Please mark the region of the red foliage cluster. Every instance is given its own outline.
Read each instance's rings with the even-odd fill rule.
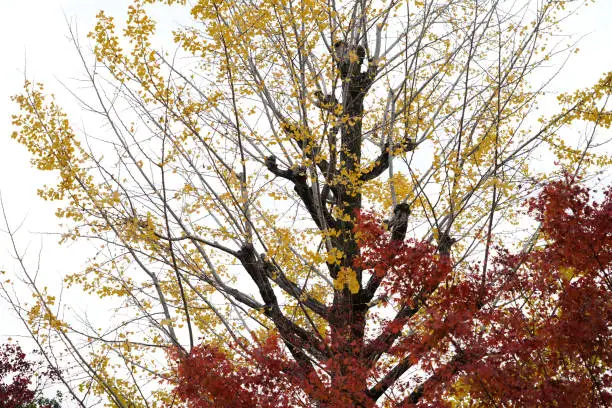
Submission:
[[[4,344],[0,350],[0,408],[18,408],[32,402],[35,396],[35,392],[29,389],[31,384],[32,370],[32,365],[26,360],[26,356],[18,345],[14,344]]]
[[[387,294],[400,304],[408,303],[409,305],[417,300],[419,292],[432,292],[450,271],[450,259],[446,256],[437,256],[437,247],[427,242],[413,240],[397,241],[391,241],[383,225],[373,213],[361,212],[357,214],[356,231],[361,249],[361,255],[353,261],[354,266],[363,270],[367,270],[383,280],[381,288],[383,292]]]
[[[529,211],[540,224],[543,244],[526,253],[514,255],[500,247],[490,249],[496,254],[484,275],[478,265],[453,265],[450,256],[429,243],[413,241],[391,241],[382,224],[372,214],[360,213],[355,230],[360,246],[360,256],[353,260],[354,267],[381,281],[377,291],[379,303],[394,305],[396,316],[368,311],[368,323],[376,334],[355,335],[359,330],[334,331],[333,325],[319,346],[321,356],[312,355],[316,369],[309,373],[290,356],[296,353],[295,346],[281,337],[271,337],[253,347],[235,347],[233,360],[214,346],[204,345],[194,348],[188,356],[175,355],[178,361],[176,392],[191,407],[310,407],[373,407],[383,395],[388,406],[449,406],[463,398],[480,406],[518,406],[603,407],[612,405],[611,387],[612,337],[611,267],[612,259],[612,189],[608,189],[601,204],[590,203],[589,191],[568,180],[550,183],[537,198],[529,201]],[[401,379],[409,367],[419,367],[409,382]]]
[[[58,375],[57,371],[51,368],[47,369],[39,362],[30,362],[18,344],[5,344],[0,347],[0,408],[60,408],[62,400],[61,393],[57,393],[56,398],[49,398],[45,397],[37,390],[33,390],[34,385],[33,380],[36,377],[39,381],[43,379],[48,380],[57,380]]]
[[[503,400],[518,406],[608,406],[612,403],[610,367],[612,362],[611,326],[612,310],[611,298],[612,282],[610,274],[612,258],[612,189],[607,189],[602,204],[590,204],[588,190],[566,180],[549,184],[539,197],[529,202],[530,213],[541,223],[541,231],[546,239],[546,245],[521,257],[504,255],[498,263],[498,274],[506,277],[504,285],[495,292],[498,297],[497,305],[515,299],[511,306],[500,307],[490,312],[484,357],[466,369],[466,379],[474,385],[473,390],[480,398]]]
[[[199,408],[282,407],[312,407],[313,396],[323,406],[352,408],[361,397],[361,390],[352,389],[356,376],[367,371],[357,370],[356,361],[342,361],[343,366],[349,365],[356,369],[339,378],[345,385],[337,389],[332,388],[330,383],[304,373],[302,369],[285,354],[280,345],[279,338],[273,335],[264,341],[255,341],[256,346],[232,346],[233,359],[217,348],[207,345],[196,346],[188,356],[174,355],[178,362],[176,386],[175,391],[190,407]],[[321,368],[328,372],[337,370],[342,357],[338,353],[335,358],[321,363]]]
[[[278,345],[277,338],[273,336],[253,347],[248,346],[236,347],[234,352],[246,354],[249,364],[243,364],[230,360],[227,354],[212,346],[206,345],[195,347],[188,356],[174,355],[179,360],[176,392],[192,407],[203,408],[225,407],[229,408],[250,407],[294,407],[299,400],[299,389],[296,382],[300,379],[294,375],[299,371],[294,363],[286,359]],[[236,357],[242,359],[239,353]],[[302,386],[308,384],[303,382]]]

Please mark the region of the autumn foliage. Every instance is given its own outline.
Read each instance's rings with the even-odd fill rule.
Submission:
[[[49,399],[42,396],[39,390],[35,389],[36,383],[42,379],[56,379],[57,377],[53,370],[45,369],[42,364],[30,361],[19,345],[10,343],[0,346],[0,408],[59,408],[60,406],[58,399]]]
[[[3,408],[14,408],[27,403],[33,400],[35,395],[34,391],[29,389],[31,382],[32,369],[30,364],[25,360],[25,355],[21,350],[19,346],[11,344],[4,344],[0,356],[0,380],[2,380],[0,387],[0,403]]]
[[[379,298],[382,303],[392,298],[401,305],[422,310],[411,318],[387,320],[383,314],[371,318],[380,322],[381,333],[363,341],[345,342],[346,334],[330,331],[324,334],[323,348],[330,357],[319,365],[315,378],[304,375],[275,336],[264,339],[254,338],[254,345],[239,344],[229,353],[206,344],[195,347],[189,355],[173,354],[178,363],[176,392],[191,407],[278,407],[315,406],[338,407],[375,406],[375,390],[363,386],[383,374],[369,362],[373,354],[387,350],[391,361],[405,361],[432,375],[413,393],[386,395],[385,406],[396,407],[411,406],[514,406],[605,407],[612,403],[611,385],[612,339],[610,324],[612,314],[610,269],[612,261],[612,189],[605,190],[601,203],[591,203],[589,191],[567,176],[565,180],[549,183],[538,197],[528,201],[528,212],[540,223],[541,239],[531,251],[514,254],[496,247],[496,256],[484,278],[481,265],[459,266],[427,242],[391,241],[383,225],[370,213],[360,213],[355,229],[359,238],[361,255],[353,261],[382,279]],[[419,305],[424,293],[429,294],[427,304]],[[389,336],[395,339],[393,346],[387,349]]]

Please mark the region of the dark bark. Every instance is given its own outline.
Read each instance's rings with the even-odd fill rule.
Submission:
[[[390,162],[391,149],[399,148],[401,152],[407,152],[412,151],[416,148],[416,144],[413,140],[408,138],[404,140],[400,145],[395,147],[391,147],[387,144],[385,144],[381,153],[374,161],[374,165],[368,172],[361,174],[361,181],[365,182],[376,178],[381,175],[384,171],[388,169]]]
[[[278,168],[275,156],[268,156],[265,161],[266,166],[270,172],[277,176],[284,178],[293,182],[294,186],[294,191],[298,194],[313,220],[319,229],[323,230],[327,228],[334,228],[336,224],[335,218],[333,218],[324,204],[316,201],[311,186],[308,185],[305,169],[290,169],[282,170]]]
[[[271,283],[266,275],[264,262],[257,258],[254,248],[251,244],[245,244],[238,253],[238,258],[247,272],[255,283],[264,302],[264,314],[272,320],[277,328],[283,340],[287,343],[302,350],[306,350],[318,359],[323,360],[329,357],[324,352],[321,346],[320,341],[316,336],[296,324],[290,320],[282,313],[272,287]]]

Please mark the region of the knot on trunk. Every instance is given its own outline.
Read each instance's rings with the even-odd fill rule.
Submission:
[[[342,79],[360,74],[362,65],[366,55],[366,50],[362,45],[350,46],[344,41],[340,40],[334,43],[334,56]]]
[[[444,233],[440,233],[438,240],[438,250],[441,255],[449,255],[453,244],[457,242],[457,240],[453,238],[451,238],[448,232],[442,232]]]
[[[391,241],[402,241],[405,237],[407,230],[407,226],[408,218],[411,212],[410,206],[406,203],[401,203],[396,205],[394,209],[394,213],[391,219],[388,223],[388,228],[391,232]]]

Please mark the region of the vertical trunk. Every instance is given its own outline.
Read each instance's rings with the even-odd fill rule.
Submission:
[[[360,252],[354,236],[352,221],[341,221],[338,223],[341,233],[333,244],[345,254],[340,265],[344,268],[351,268],[355,273],[359,286],[359,292],[353,293],[347,288],[335,291],[330,320],[331,335],[334,344],[336,361],[332,362],[332,392],[339,392],[344,395],[338,404],[348,406],[365,407],[371,405],[365,393],[367,376],[364,370],[360,369],[361,353],[363,348],[365,321],[367,310],[362,294],[362,271],[353,267],[353,261]],[[362,199],[359,183],[362,137],[362,124],[364,112],[364,98],[371,82],[369,74],[361,72],[361,59],[358,64],[345,59],[338,62],[342,83],[343,96],[342,100],[343,110],[341,133],[340,168],[337,202],[337,207],[346,215],[353,217],[357,211],[361,209]]]

